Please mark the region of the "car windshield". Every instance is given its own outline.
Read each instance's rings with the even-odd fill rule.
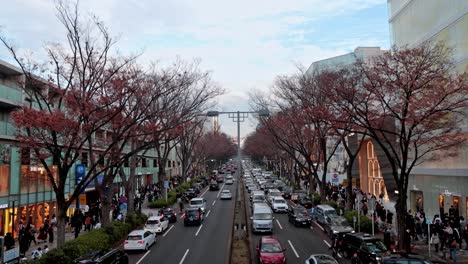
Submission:
[[[223,190],[222,194],[223,193],[226,194],[230,194],[230,191],[228,190]]]
[[[127,240],[141,240],[141,235],[129,235],[127,238]]]
[[[333,220],[332,221],[332,225],[337,226],[349,226],[348,222],[344,219],[340,220],[335,220],[337,219]]]
[[[171,209],[167,209],[163,210],[164,215],[165,214],[169,214],[173,213],[173,210]]]
[[[386,247],[385,246],[381,241],[377,240],[375,241],[367,241],[366,244],[367,247],[370,252],[377,253],[385,251],[387,251]]]
[[[306,196],[302,196],[302,198],[301,198],[303,202],[311,202],[311,201],[310,197]]]
[[[154,225],[159,223],[159,220],[148,220],[147,223],[147,225]]]
[[[297,215],[300,216],[307,216],[308,214],[306,210],[304,209],[298,209],[296,212]]]
[[[331,210],[327,211],[324,211],[324,213],[326,216],[330,216],[335,215],[336,216],[337,215],[336,212],[337,211]]]
[[[284,204],[287,202],[283,199],[275,199],[274,202],[280,204]]]
[[[280,244],[276,243],[263,243],[261,246],[261,252],[268,253],[278,253],[282,252],[282,248],[281,248]]]
[[[203,201],[201,200],[193,200],[189,203],[192,205],[199,205],[203,204]]]
[[[277,191],[270,191],[269,194],[271,196],[281,196],[281,193]]]
[[[198,211],[196,210],[188,210],[187,212],[187,216],[198,216]]]
[[[272,215],[268,213],[258,213],[253,216],[255,220],[272,220]]]

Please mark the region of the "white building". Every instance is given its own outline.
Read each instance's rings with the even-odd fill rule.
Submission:
[[[388,0],[389,12],[389,20],[392,44],[398,46],[408,45],[410,47],[416,46],[427,40],[436,42],[441,41],[452,48],[457,71],[464,72],[468,71],[468,0],[451,0],[447,1],[435,0]],[[427,161],[413,170],[409,182],[409,192],[408,208],[414,211],[421,208],[431,217],[437,214],[447,212],[451,205],[458,209],[461,216],[468,218],[468,144],[459,146],[458,157],[445,157],[435,161]],[[468,125],[461,132],[468,136]]]

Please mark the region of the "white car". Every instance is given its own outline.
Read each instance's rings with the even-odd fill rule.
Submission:
[[[205,214],[206,204],[206,200],[203,198],[194,198],[189,201],[189,207],[196,208],[200,208],[203,214],[204,212]]]
[[[316,255],[311,255],[305,262],[305,264],[317,264],[324,263],[335,264],[339,264],[339,263],[336,259],[329,255],[323,254],[314,254]]]
[[[168,229],[169,225],[169,220],[164,216],[153,216],[149,217],[145,224],[144,229],[145,231],[149,231],[155,233],[161,233]]]
[[[271,200],[271,207],[274,213],[275,212],[288,212],[288,206],[284,198],[280,197],[272,197]]]
[[[232,199],[232,195],[230,190],[224,190],[221,192],[220,199],[223,200],[230,200]]]
[[[124,249],[125,251],[132,250],[142,250],[147,251],[152,245],[156,243],[156,234],[149,231],[141,230],[135,230],[128,234],[128,235],[125,241],[124,242]]]

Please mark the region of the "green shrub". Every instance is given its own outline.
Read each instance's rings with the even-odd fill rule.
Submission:
[[[371,234],[372,232],[372,222],[370,218],[366,216],[362,215],[360,215],[360,231],[362,232]],[[358,226],[357,219],[358,219],[357,214],[358,216],[357,211],[346,211],[344,215],[345,219],[346,218],[350,225],[353,225],[353,217],[356,217],[356,232],[359,230],[357,224]],[[378,233],[378,225],[374,223],[374,233]]]
[[[39,264],[49,264],[53,263],[62,264],[74,263],[74,260],[81,256],[93,251],[111,248],[112,247],[126,237],[129,232],[134,228],[142,224],[146,221],[146,216],[138,213],[130,214],[126,219],[126,223],[117,222],[113,222],[100,229],[96,229],[80,236],[76,239],[69,241],[67,241],[63,247],[54,249],[48,253],[43,255],[40,259],[28,261],[28,263]]]
[[[320,194],[316,193],[312,193],[311,197],[312,201],[312,202],[314,205],[318,205],[321,204],[321,199]]]

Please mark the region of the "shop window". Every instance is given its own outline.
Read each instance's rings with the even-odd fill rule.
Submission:
[[[88,167],[88,153],[86,152],[82,152],[81,157],[81,163],[86,167]]]
[[[52,190],[52,185],[48,176],[46,169],[42,166],[38,166],[32,165],[30,166],[25,165],[21,166],[20,187],[20,193],[29,193],[40,192],[46,190]],[[48,168],[51,170],[54,181],[57,182],[57,166],[52,166]]]
[[[30,153],[30,149],[28,148],[21,148],[21,164],[24,165],[29,165],[31,162]]]
[[[443,194],[439,194],[439,204],[440,216],[443,217],[444,213],[444,198]]]

